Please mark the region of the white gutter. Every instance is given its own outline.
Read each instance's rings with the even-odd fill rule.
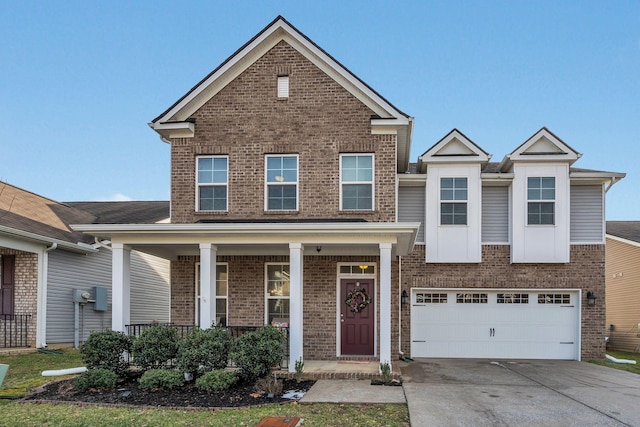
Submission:
[[[46,331],[48,284],[48,254],[58,248],[58,243],[53,242],[50,247],[45,248],[42,252],[38,254],[38,267],[37,290],[36,323],[36,348],[46,348]]]
[[[29,232],[13,228],[0,225],[0,234],[4,233],[16,237],[29,241],[41,244],[50,245],[56,244],[56,248],[78,253],[92,253],[98,251],[85,243],[72,243],[58,239],[52,238]]]

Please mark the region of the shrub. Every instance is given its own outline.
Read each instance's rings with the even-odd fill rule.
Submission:
[[[110,330],[106,330],[101,332],[92,332],[86,341],[79,347],[82,354],[82,359],[88,369],[103,368],[110,370],[121,376],[129,369],[129,364],[123,354],[131,352],[132,346],[132,342],[131,338],[123,333]]]
[[[139,380],[140,387],[146,389],[165,389],[169,390],[174,388],[184,386],[184,374],[176,370],[164,369],[152,369],[145,372]]]
[[[265,326],[253,332],[249,332],[242,335],[235,340],[230,356],[238,368],[238,374],[240,379],[247,382],[253,382],[259,378],[265,377],[271,372],[271,368],[280,364],[284,355],[284,333],[280,330],[271,326]]]
[[[90,389],[107,389],[115,387],[117,382],[118,376],[116,373],[108,369],[102,368],[96,368],[94,369],[89,369],[83,373],[74,380],[74,387],[82,392]]]
[[[176,366],[184,372],[195,374],[201,374],[210,371],[224,369],[227,365],[228,361],[228,357],[232,342],[231,336],[229,332],[220,328],[214,327],[206,330],[195,329],[179,342],[179,346],[176,358]]]
[[[214,391],[225,390],[231,387],[237,380],[235,373],[222,370],[215,370],[207,372],[196,380],[196,387],[200,390],[209,392]]]
[[[179,339],[176,329],[170,326],[164,325],[154,325],[145,330],[133,343],[133,355],[135,364],[143,370],[165,368],[170,365],[170,361],[176,357]]]

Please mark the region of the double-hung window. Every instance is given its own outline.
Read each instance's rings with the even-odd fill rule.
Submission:
[[[266,323],[271,324],[274,322],[281,323],[288,322],[290,315],[290,270],[288,264],[266,264],[266,300],[267,310]]]
[[[440,225],[467,225],[467,212],[468,190],[467,177],[442,177],[440,181]]]
[[[350,155],[345,154],[340,156],[341,196],[341,210],[373,210],[374,190],[374,159],[372,154],[368,154]]]
[[[228,285],[228,268],[226,263],[216,263],[216,325],[227,326],[227,315],[228,311],[227,307]],[[201,295],[200,288],[200,263],[196,263],[196,268],[195,309],[195,324],[199,326],[200,316]]]
[[[270,211],[285,210],[298,210],[298,155],[268,155],[266,158],[266,210]]]
[[[225,156],[203,156],[197,158],[197,211],[227,211],[228,207],[228,197],[227,193],[228,181],[228,158]]]
[[[555,199],[555,177],[528,177],[527,184],[528,218],[528,225],[553,225],[555,221],[554,215]]]

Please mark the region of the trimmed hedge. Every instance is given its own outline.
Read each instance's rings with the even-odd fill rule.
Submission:
[[[281,330],[271,326],[265,326],[255,331],[245,333],[236,339],[231,351],[230,356],[238,369],[238,375],[241,380],[247,382],[254,382],[258,379],[266,376],[270,374],[272,368],[280,364],[284,355],[284,349],[285,335]]]
[[[145,372],[139,380],[140,387],[146,389],[162,389],[169,390],[174,388],[184,386],[184,374],[176,370],[164,369],[152,369]]]
[[[176,366],[182,371],[196,375],[215,370],[223,369],[227,366],[229,353],[232,343],[232,337],[228,330],[214,327],[204,330],[196,328],[179,342],[178,350],[176,358]]]
[[[101,332],[92,332],[86,341],[79,347],[82,354],[82,360],[88,369],[103,368],[110,370],[121,376],[129,370],[129,363],[124,355],[131,352],[132,346],[132,341],[130,337],[123,333],[110,330],[106,330]]]
[[[169,367],[176,356],[178,348],[179,338],[176,328],[166,325],[154,325],[145,330],[133,343],[133,360],[136,365],[144,371],[151,369],[159,369]]]

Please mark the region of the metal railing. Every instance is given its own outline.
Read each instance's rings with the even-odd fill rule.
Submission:
[[[29,326],[32,315],[30,314],[0,314],[0,348],[11,348],[30,347],[29,338]]]
[[[134,337],[138,337],[147,329],[151,327],[160,325],[169,326],[176,329],[178,336],[182,338],[190,333],[197,326],[193,325],[178,325],[171,323],[150,323],[146,324],[131,324],[126,326],[127,335]],[[215,326],[229,331],[234,340],[245,333],[255,331],[261,328],[263,326]],[[281,365],[281,369],[288,369],[289,355],[289,327],[278,327],[278,329],[282,330],[285,336],[284,347],[284,356]],[[230,361],[230,365],[234,362]]]

